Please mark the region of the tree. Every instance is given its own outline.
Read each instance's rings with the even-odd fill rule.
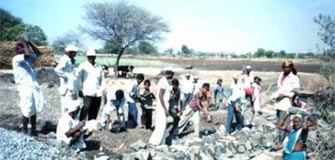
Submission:
[[[279,50],[278,57],[282,58],[286,56],[286,52],[283,50],[281,50],[280,52]]]
[[[116,42],[110,41],[106,41],[104,45],[104,48],[105,52],[115,54],[117,54],[118,50],[118,48]]]
[[[79,34],[72,31],[70,31],[61,36],[57,37],[55,41],[54,40],[51,46],[53,49],[54,53],[58,54],[62,54],[66,51],[64,50],[66,46],[71,45],[71,44],[77,46],[75,47],[82,48],[83,46],[83,44],[81,40],[82,39],[80,35]]]
[[[320,30],[318,34],[323,42],[328,48],[324,49],[322,58],[323,62],[321,64],[321,73],[333,86],[335,88],[335,37],[335,17],[332,17],[328,15],[324,15],[320,14],[316,17],[314,17],[314,21],[320,26]]]
[[[186,55],[190,55],[191,53],[191,51],[186,45],[182,45],[181,49],[182,53],[184,53]]]
[[[24,25],[21,19],[14,16],[7,11],[3,9],[0,8],[0,41],[15,41],[17,35],[22,33],[24,30]]]
[[[262,48],[261,48],[257,49],[257,50],[254,54],[255,57],[264,57],[265,55],[265,50]]]
[[[270,50],[269,50],[265,52],[265,56],[268,58],[272,58],[274,54],[274,51]]]
[[[329,47],[333,49],[335,48],[335,19],[328,15],[324,15],[320,14],[316,17],[314,17],[314,22],[315,22],[320,25],[320,30],[318,33],[318,34],[323,42],[325,44]]]
[[[43,45],[43,46],[47,45],[47,37],[43,31],[40,27],[35,25],[27,24],[26,26],[25,24],[25,29],[23,33],[28,37],[30,41],[34,42],[35,44],[40,46]]]
[[[138,46],[138,48],[140,52],[140,53],[149,54],[157,54],[158,52],[156,48],[151,44],[145,41],[141,41]]]
[[[88,4],[84,6],[85,10],[84,17],[87,23],[86,27],[81,26],[82,31],[83,31],[94,38],[100,39],[109,43],[116,43],[118,56],[115,65],[115,72],[120,60],[126,48],[132,46],[136,43],[140,41],[156,41],[161,40],[162,33],[169,31],[166,23],[159,17],[154,15],[150,12],[144,9],[132,4],[130,4],[124,1],[118,1],[116,2],[93,2]]]

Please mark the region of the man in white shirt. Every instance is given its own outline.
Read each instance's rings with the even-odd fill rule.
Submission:
[[[231,87],[232,93],[232,95],[228,98],[227,102],[228,108],[227,107],[228,113],[227,111],[226,130],[226,134],[230,134],[233,130],[233,120],[235,115],[236,121],[236,126],[237,130],[241,130],[243,126],[243,122],[244,120],[242,112],[242,108],[241,108],[243,101],[245,97],[245,92],[243,89],[243,88],[240,83],[237,82],[238,76],[240,75],[235,74],[233,77],[234,82]]]
[[[61,112],[62,114],[66,112],[66,102],[72,100],[77,99],[78,91],[76,85],[76,78],[74,74],[74,65],[75,61],[74,57],[75,57],[78,50],[77,47],[73,46],[74,45],[70,45],[65,48],[65,50],[66,54],[63,55],[60,60],[58,65],[54,69],[56,73],[60,76],[60,81],[59,92],[61,96]]]
[[[86,148],[86,144],[85,144],[83,136],[86,131],[84,130],[83,129],[85,125],[85,121],[83,121],[79,122],[79,118],[78,114],[80,109],[79,107],[80,103],[79,100],[73,100],[71,101],[67,101],[66,105],[67,107],[67,113],[63,114],[61,118],[59,120],[57,126],[56,136],[58,140],[62,141],[69,145],[74,149],[78,151],[82,149]]]
[[[291,107],[292,107],[292,103],[291,98],[292,98],[294,94],[293,90],[296,89],[300,88],[300,83],[299,79],[297,75],[297,72],[292,61],[288,60],[287,60],[282,64],[282,68],[283,72],[280,75],[277,82],[278,89],[273,98],[276,100],[275,107],[277,111],[277,122],[279,122],[283,117],[286,111]],[[278,139],[277,143],[282,143],[285,137],[285,131],[279,130],[278,131]],[[285,123],[286,124],[290,123],[289,122],[288,118]]]
[[[86,120],[86,119],[88,115],[88,120],[95,119],[96,119],[99,111],[101,102],[101,98],[103,94],[104,88],[104,73],[101,66],[95,62],[96,56],[95,50],[91,49],[90,49],[86,51],[87,61],[84,62],[79,65],[78,73],[78,77],[79,87],[81,91],[82,89],[83,99],[83,103],[84,103],[80,113],[80,120]]]
[[[22,36],[21,35],[17,37],[18,41],[15,48],[17,54],[13,57],[12,62],[13,72],[15,80],[16,85],[19,92],[20,101],[19,106],[21,110],[22,115],[23,131],[24,133],[28,133],[28,124],[30,119],[31,127],[31,133],[33,136],[37,136],[36,127],[36,118],[37,112],[41,111],[43,106],[44,102],[43,96],[38,83],[34,72],[31,65],[37,58],[41,54],[37,47]],[[33,49],[34,53],[29,50],[29,45]]]
[[[169,115],[169,110],[168,106],[169,106],[170,93],[169,88],[170,86],[168,80],[172,79],[175,73],[171,70],[166,70],[164,75],[159,81],[157,85],[157,88],[156,95],[158,95],[158,103],[156,109],[156,118],[155,129],[152,134],[149,140],[149,144],[154,145],[158,145],[165,144],[165,135],[167,123],[167,118]]]

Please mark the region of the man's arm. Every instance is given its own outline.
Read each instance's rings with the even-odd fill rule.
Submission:
[[[73,136],[76,132],[81,131],[79,130],[85,126],[85,121],[81,121],[77,126],[72,129],[71,129],[64,134],[68,137]]]
[[[278,122],[277,127],[282,130],[285,130],[286,132],[287,127],[288,126],[284,124],[289,115],[289,113],[290,112],[286,111],[284,117]]]
[[[39,50],[35,44],[33,42],[30,41],[26,43],[29,44],[32,48],[36,55],[36,56],[40,56],[41,54],[40,50]]]

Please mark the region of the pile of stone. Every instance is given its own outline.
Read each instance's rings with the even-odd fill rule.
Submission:
[[[274,144],[273,142],[276,128],[272,121],[261,125],[255,126],[251,128],[246,127],[230,136],[225,135],[225,128],[223,124],[218,128],[215,129],[215,133],[209,134],[208,130],[201,131],[202,138],[195,138],[193,133],[173,141],[171,146],[162,145],[152,148],[148,147],[147,144],[139,140],[131,146],[132,151],[123,155],[123,159],[127,160],[136,159],[142,160],[149,159],[167,159],[165,160],[174,159],[180,160],[187,159],[204,159],[208,160],[215,159],[267,159],[263,157],[269,157],[269,159],[281,159],[281,152],[270,152],[270,151]],[[270,120],[274,119],[271,114],[267,116]]]
[[[50,142],[48,145],[44,143],[37,141],[35,138],[25,135],[13,131],[9,131],[3,128],[0,128],[0,151],[1,149],[0,155],[0,159],[18,159],[25,160],[32,159],[30,160],[37,159],[51,160],[56,159],[78,159],[73,157],[72,153],[70,153],[68,149],[56,141]]]
[[[15,55],[15,46],[16,42],[0,42],[0,69],[11,69],[12,67],[12,59]],[[57,64],[57,62],[53,55],[52,51],[50,48],[44,47],[38,47],[42,54],[38,57],[38,59],[34,62],[33,67],[39,67],[44,66],[55,67]]]

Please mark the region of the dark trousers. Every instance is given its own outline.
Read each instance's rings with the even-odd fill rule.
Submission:
[[[180,116],[179,118],[177,108],[171,108],[170,107],[169,112],[173,119],[173,122],[172,127],[169,133],[170,133],[171,140],[172,139],[173,139],[177,138],[179,130],[178,125],[180,120]]]
[[[141,103],[142,114],[141,117],[141,122],[142,126],[143,126],[147,129],[151,129],[152,123],[152,109],[149,109],[145,108],[143,103]]]
[[[241,112],[235,110],[234,106],[232,104],[228,104],[228,112],[226,126],[226,133],[230,134],[233,130],[233,120],[235,115],[236,120],[236,124],[237,130],[241,130],[243,126],[243,121],[244,119],[242,114],[241,113]]]
[[[95,119],[96,119],[100,108],[101,102],[101,97],[84,96],[83,99],[83,103],[84,103],[80,113],[80,121],[85,120],[87,120],[86,119],[88,115],[88,120]]]

